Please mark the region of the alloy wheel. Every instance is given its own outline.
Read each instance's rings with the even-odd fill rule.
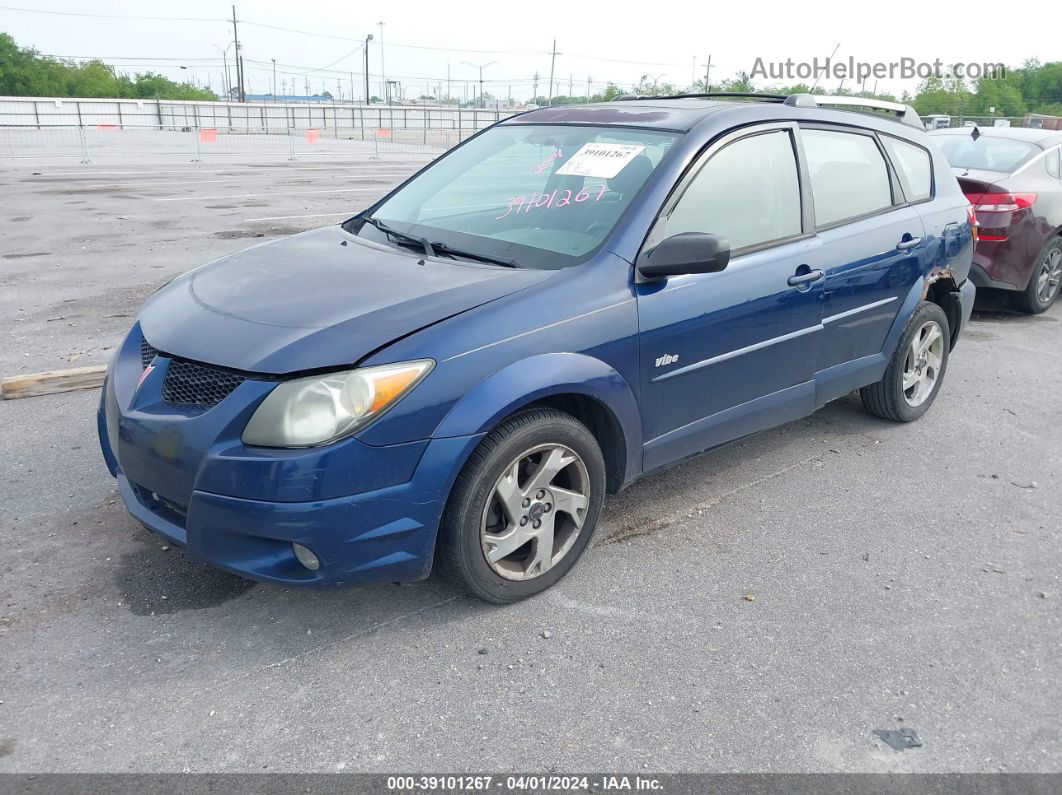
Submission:
[[[484,556],[490,568],[505,579],[526,580],[539,577],[560,562],[572,548],[583,526],[589,505],[590,479],[585,463],[571,448],[558,444],[543,444],[526,451],[509,463],[497,481],[486,504],[481,521],[481,543]]]
[[[1053,248],[1046,257],[1037,277],[1037,296],[1042,304],[1048,304],[1055,296],[1062,281],[1062,249]]]
[[[944,334],[939,324],[933,320],[925,322],[913,337],[909,346],[904,368],[902,386],[906,402],[912,407],[918,407],[931,395],[940,375],[944,352]]]

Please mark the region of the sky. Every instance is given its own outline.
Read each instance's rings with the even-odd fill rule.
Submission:
[[[713,83],[753,69],[757,57],[769,62],[824,60],[837,48],[836,58],[874,63],[895,61],[998,62],[1017,67],[1030,58],[1062,60],[1061,13],[1053,0],[1026,0],[1021,14],[1002,11],[999,1],[894,0],[882,6],[861,2],[796,3],[784,0],[737,3],[570,2],[403,0],[371,3],[323,0],[244,0],[235,4],[249,93],[271,93],[275,58],[277,93],[312,93],[324,91],[347,98],[363,96],[364,55],[360,45],[371,32],[369,71],[372,94],[381,95],[382,76],[401,82],[403,97],[445,93],[449,71],[451,97],[471,96],[478,82],[481,64],[485,90],[496,97],[531,98],[538,73],[538,95],[548,95],[552,44],[556,38],[555,95],[599,91],[609,80],[628,87],[643,78],[684,86],[703,76],[709,54]],[[129,72],[154,71],[222,91],[222,50],[227,49],[232,74],[232,3],[201,0],[170,2],[135,0],[0,0],[0,30],[48,55],[100,58]],[[878,92],[915,91],[919,80],[880,79]],[[22,12],[15,8],[94,15],[101,17]],[[829,78],[822,85],[835,89],[839,81]],[[180,17],[171,20],[122,17]],[[773,81],[757,80],[760,89]]]

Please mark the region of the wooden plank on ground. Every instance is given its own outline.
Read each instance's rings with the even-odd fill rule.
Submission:
[[[106,371],[106,365],[93,365],[84,367],[13,376],[0,379],[0,398],[7,400],[59,393],[68,391],[97,388],[102,385]]]

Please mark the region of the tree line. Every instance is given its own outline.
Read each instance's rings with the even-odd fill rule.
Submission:
[[[13,38],[5,33],[0,33],[0,96],[80,97],[192,100],[216,100],[217,96],[212,92],[184,82],[178,83],[156,73],[146,72],[132,75],[121,73],[98,59],[79,63],[42,56],[35,49],[19,47]]]
[[[606,101],[622,95],[658,96],[708,92],[767,93],[785,94],[804,93],[857,96],[900,102],[912,105],[920,115],[939,114],[966,116],[1020,117],[1030,113],[1062,116],[1062,62],[1041,63],[1036,60],[1028,60],[1020,67],[1007,70],[1005,76],[997,79],[985,78],[973,81],[956,78],[930,78],[922,81],[914,95],[907,92],[899,95],[841,88],[812,87],[806,84],[757,86],[747,73],[739,73],[733,78],[716,83],[699,80],[688,86],[677,86],[671,83],[652,81],[647,77],[625,89],[611,82],[603,91],[591,95],[553,96],[553,104],[562,104]],[[540,105],[550,104],[548,96],[539,96],[533,102]]]

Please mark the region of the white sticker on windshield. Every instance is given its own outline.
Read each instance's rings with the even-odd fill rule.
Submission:
[[[557,170],[556,174],[568,176],[581,176],[607,179],[614,177],[636,156],[644,150],[644,145],[617,144],[611,143],[586,143],[566,163]]]

